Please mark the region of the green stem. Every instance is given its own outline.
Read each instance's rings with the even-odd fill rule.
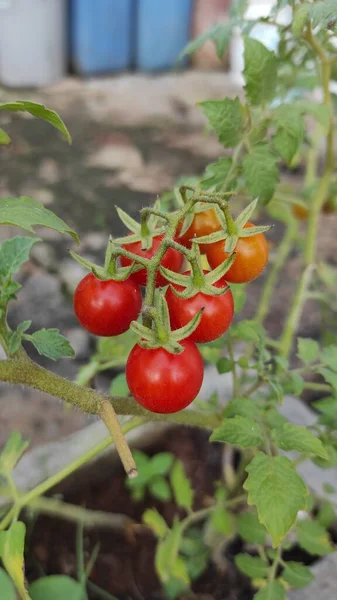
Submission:
[[[230,184],[237,167],[240,157],[241,151],[244,146],[245,141],[241,141],[241,143],[239,144],[234,152],[232,159],[232,163],[228,173],[223,184],[221,188],[221,192],[225,192]]]
[[[331,386],[327,384],[324,384],[312,382],[305,382],[304,385],[304,389],[309,390],[316,391],[321,392],[319,391],[326,392],[331,392]]]
[[[277,571],[278,566],[282,558],[282,546],[277,547],[277,552],[274,560],[270,570],[268,579],[269,583],[271,583],[276,579]]]
[[[297,223],[295,219],[289,219],[286,225],[286,231],[282,241],[278,249],[277,255],[266,281],[255,316],[255,321],[260,324],[262,324],[268,314],[273,296],[274,290],[277,283],[279,275],[291,251],[297,232]]]

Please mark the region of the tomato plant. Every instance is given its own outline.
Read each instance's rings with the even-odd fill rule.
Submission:
[[[151,248],[143,251],[141,241],[137,241],[132,243],[126,243],[123,245],[124,249],[129,251],[136,255],[150,260],[157,252],[163,238],[163,236],[157,236],[153,238]],[[173,248],[169,248],[164,255],[162,259],[162,265],[167,268],[174,271],[179,272],[182,266],[183,259],[183,255]],[[132,277],[137,284],[142,286],[146,286],[147,276],[145,269],[141,269],[133,274]],[[159,272],[156,277],[156,287],[164,286],[166,282],[164,277]],[[126,267],[132,264],[132,260],[125,256],[121,256],[121,264]]]
[[[137,319],[141,309],[142,303],[142,298],[139,286],[129,278],[125,281],[101,280],[91,273],[85,276],[76,288],[74,296],[74,310],[77,317],[82,326],[95,335],[100,336],[115,336],[125,332],[128,330],[132,321]]]
[[[185,222],[180,223],[177,230],[177,236],[179,243],[190,249],[192,245],[191,239],[208,235],[217,231],[221,230],[221,224],[213,208],[211,209],[205,210],[205,205],[201,205],[201,211],[195,213],[191,224],[183,234],[181,233],[184,223]],[[206,252],[207,245],[200,244],[200,249],[202,252]]]
[[[146,409],[154,412],[165,413],[173,413],[181,410],[190,404],[195,398],[200,390],[203,379],[203,360],[195,344],[188,340],[182,342],[183,351],[178,354],[172,354],[163,348],[149,349],[136,345],[131,352],[126,363],[126,376],[131,395]]]

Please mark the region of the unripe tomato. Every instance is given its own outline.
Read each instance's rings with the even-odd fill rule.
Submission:
[[[251,281],[261,274],[267,263],[269,252],[268,245],[264,234],[260,233],[250,237],[244,238],[239,238],[235,249],[236,255],[235,261],[225,275],[226,281],[233,283],[245,283]],[[213,269],[220,265],[229,255],[225,251],[225,239],[208,245],[207,252],[208,262]],[[248,222],[244,228],[255,226]]]
[[[147,250],[142,250],[140,241],[134,242],[129,244],[125,243],[123,244],[123,248],[139,256],[150,259],[155,255],[160,245],[164,235],[153,237],[152,247]],[[180,272],[183,262],[183,255],[175,249],[169,248],[164,255],[160,265],[176,272]],[[144,267],[131,275],[132,279],[139,285],[145,286],[147,279],[147,273]],[[156,287],[160,287],[167,284],[166,280],[158,271],[156,279]],[[120,258],[122,266],[129,266],[133,263],[129,258],[122,256]]]
[[[220,296],[211,296],[201,292],[190,298],[184,299],[177,297],[170,286],[166,293],[166,300],[168,305],[172,329],[179,329],[185,325],[203,308],[204,310],[199,325],[189,337],[189,339],[197,343],[203,343],[212,341],[220,337],[229,327],[232,321],[234,314],[234,303],[232,294],[229,289]],[[213,285],[218,288],[227,286],[224,277]],[[179,291],[183,290],[183,286],[173,285]]]
[[[153,412],[165,414],[180,411],[191,403],[196,397],[202,385],[204,369],[202,357],[196,345],[189,340],[185,340],[181,343],[184,348],[183,352],[179,354],[172,354],[163,348],[145,349],[136,344],[130,353],[126,366],[126,378],[131,393],[137,402],[146,409]]]
[[[191,225],[187,231],[180,237],[178,237],[183,224],[179,224],[177,231],[177,241],[187,248],[191,248],[192,243],[190,240],[195,237],[196,238],[208,235],[214,232],[221,230],[222,227],[213,208],[196,214],[195,215]],[[207,244],[200,244],[199,247],[201,252],[206,253]]]
[[[118,335],[128,330],[132,321],[137,319],[141,309],[142,303],[142,295],[139,287],[134,281],[129,278],[124,281],[118,281],[110,280],[104,281],[97,278],[91,273],[82,279],[75,291],[74,298],[74,310],[77,317],[82,326],[95,335],[107,337]]]

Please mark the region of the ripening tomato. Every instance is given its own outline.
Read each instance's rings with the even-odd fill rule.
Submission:
[[[177,233],[177,241],[187,248],[191,248],[192,243],[190,238],[205,236],[217,231],[221,230],[222,227],[213,208],[196,214],[195,215],[191,225],[187,231],[180,237],[178,237],[182,227],[182,224],[178,226]],[[201,252],[205,253],[208,245],[204,244],[200,244],[199,247]]]
[[[225,275],[226,281],[233,283],[245,283],[253,280],[261,273],[267,264],[269,251],[266,239],[262,233],[249,237],[239,239],[235,248],[236,256],[235,261]],[[207,252],[208,261],[212,269],[221,264],[228,256],[224,249],[225,243],[225,239],[208,245]],[[249,222],[244,226],[246,228],[255,226]]]
[[[170,286],[166,293],[166,300],[168,305],[171,325],[172,329],[178,329],[184,326],[203,308],[204,310],[199,325],[189,337],[189,339],[197,343],[203,343],[212,341],[220,337],[229,327],[232,321],[234,314],[234,303],[232,294],[229,289],[220,296],[213,296],[200,292],[188,299],[183,299],[176,296]],[[224,278],[222,278],[213,285],[218,288],[227,286]],[[173,285],[179,291],[183,290],[183,286]]]
[[[130,278],[124,281],[118,281],[110,280],[104,281],[97,278],[91,273],[82,279],[75,291],[74,298],[74,309],[77,317],[82,326],[95,335],[107,337],[121,334],[128,330],[131,322],[137,319],[141,309],[142,303],[142,298],[141,291],[138,285]]]
[[[204,369],[202,357],[196,345],[188,339],[181,342],[184,349],[180,354],[172,354],[162,347],[154,349],[145,349],[136,344],[129,355],[126,367],[126,378],[131,393],[139,404],[149,411],[162,414],[180,411],[191,403],[197,395],[202,385]]]
[[[123,248],[137,255],[150,259],[155,255],[163,238],[163,234],[153,238],[152,247],[147,250],[142,250],[140,241],[129,243],[131,244],[124,243]],[[162,266],[176,272],[180,272],[183,262],[183,255],[175,249],[169,248],[164,255],[161,262]],[[139,285],[146,286],[147,276],[146,270],[143,268],[131,275],[132,279]],[[157,287],[163,286],[167,284],[166,279],[159,273],[157,273],[156,282]],[[121,266],[130,266],[133,262],[128,258],[121,255]]]
[[[307,208],[303,206],[298,204],[294,204],[293,206],[292,204],[292,214],[299,220],[304,220],[308,218],[308,216],[309,212]]]

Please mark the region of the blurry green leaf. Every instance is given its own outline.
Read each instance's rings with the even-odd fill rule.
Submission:
[[[249,577],[253,579],[259,578],[263,578],[267,575],[268,571],[268,564],[260,558],[251,556],[248,554],[237,554],[235,558],[235,563],[238,568],[245,574]]]
[[[245,88],[247,96],[253,105],[263,104],[274,97],[276,88],[277,78],[277,61],[274,52],[270,51],[260,42],[252,38],[244,36],[244,61],[245,67],[243,73],[245,78],[246,84]]]
[[[332,494],[335,493],[336,489],[328,482],[323,484],[323,488],[324,492],[328,494]]]
[[[213,528],[218,532],[228,536],[233,532],[233,521],[231,515],[223,506],[219,505],[214,508],[211,514],[210,522]]]
[[[305,25],[309,19],[309,15],[312,4],[306,3],[305,4],[301,4],[294,7],[294,13],[292,23],[292,32],[295,38],[301,37],[303,29]]]
[[[166,522],[160,513],[155,509],[147,509],[144,513],[142,517],[143,522],[150,527],[158,538],[163,538],[167,534],[169,530],[168,526]]]
[[[265,526],[271,537],[274,548],[278,545],[295,523],[298,511],[305,509],[308,492],[304,483],[297,473],[291,460],[282,456],[268,456],[259,451],[246,468],[248,475],[243,487],[248,491],[248,504],[256,506],[260,522]]]
[[[111,396],[126,396],[130,394],[129,389],[126,381],[126,377],[124,372],[117,375],[116,375],[112,381],[109,392]]]
[[[101,361],[111,363],[112,361],[116,361],[115,367],[125,365],[130,352],[137,340],[137,335],[130,329],[126,332],[117,336],[105,338],[99,338],[97,346],[97,353],[96,358]]]
[[[62,233],[68,234],[74,238],[77,243],[79,243],[79,239],[76,233],[69,228],[63,220],[58,217],[52,212],[30,198],[22,196],[18,198],[4,198],[0,199],[0,224],[13,225],[34,233],[34,226],[41,225]]]
[[[239,143],[242,129],[242,122],[240,102],[238,98],[233,100],[229,98],[225,98],[224,100],[218,101],[207,101],[199,103],[199,105],[215,131],[221,143],[226,147],[234,147]]]
[[[0,569],[0,582],[1,600],[16,600],[16,594],[14,586],[11,580],[5,571],[1,568]]]
[[[294,137],[288,133],[285,129],[280,128],[276,133],[273,138],[273,146],[275,150],[286,163],[290,164],[293,158],[297,152],[299,148],[299,140]]]
[[[231,336],[240,339],[244,341],[257,343],[264,338],[265,332],[263,327],[259,324],[252,320],[243,320],[231,327]]]
[[[180,55],[179,61],[187,55],[191,55],[202,47],[206,42],[210,40],[214,42],[219,60],[222,59],[228,47],[232,34],[232,23],[225,23],[223,24],[215,24],[193,40],[189,42]]]
[[[246,155],[243,160],[243,173],[247,182],[247,187],[250,194],[255,197],[259,197],[261,203],[267,203],[273,196],[276,184],[279,178],[278,173],[278,169],[276,165],[277,158],[271,151],[269,145],[260,143],[252,147],[250,153]]]
[[[42,329],[31,334],[24,334],[24,338],[33,344],[40,355],[43,355],[53,360],[57,360],[64,357],[74,357],[75,353],[68,340],[60,333],[58,329]]]
[[[166,480],[162,477],[158,476],[153,479],[149,482],[149,490],[152,496],[159,500],[166,502],[171,499],[171,490],[169,485]]]
[[[170,474],[170,480],[173,491],[175,501],[178,506],[183,508],[187,511],[193,510],[192,509],[194,493],[189,480],[186,476],[183,465],[179,460],[176,460]]]
[[[266,530],[262,524],[259,521],[256,513],[250,512],[247,512],[237,515],[236,520],[237,529],[238,533],[242,539],[249,543],[265,545],[266,541]]]
[[[9,277],[18,272],[20,268],[29,258],[29,254],[32,247],[36,242],[40,241],[40,239],[35,237],[29,237],[18,236],[4,241],[0,248],[0,277]],[[0,211],[0,220],[2,215]]]
[[[286,596],[285,588],[283,586],[278,580],[269,583],[263,588],[254,595],[253,600],[285,600]]]
[[[293,587],[297,588],[301,588],[305,587],[314,581],[314,577],[310,570],[305,566],[299,563],[295,562],[287,562],[284,570],[282,574],[282,578]]]
[[[244,398],[240,398],[238,399],[234,399],[229,402],[225,408],[224,413],[226,417],[233,417],[237,415],[247,418],[252,419],[261,417],[262,411],[259,405],[254,401],[250,399]]]
[[[300,547],[312,555],[325,556],[334,550],[326,530],[317,521],[303,520],[298,522],[296,528],[298,542]]]
[[[337,345],[331,345],[326,347],[321,351],[321,353],[320,358],[322,363],[329,368],[334,371],[337,371]]]
[[[174,457],[171,453],[165,452],[161,452],[154,455],[151,459],[151,471],[153,475],[166,475],[170,470],[173,463]]]
[[[336,0],[323,0],[325,1],[317,2],[311,6],[310,16],[312,19],[313,27],[320,27],[320,29],[324,29],[328,27],[329,22],[336,19]]]
[[[322,367],[318,369],[318,371],[324,378],[327,383],[328,383],[333,387],[336,392],[337,390],[337,372],[333,372],[333,371]]]
[[[220,426],[214,430],[210,437],[210,441],[226,442],[243,448],[254,447],[258,447],[263,443],[264,435],[262,427],[256,422],[248,418],[241,416],[235,416],[235,417],[223,420]]]
[[[82,584],[64,575],[50,575],[37,580],[30,585],[30,592],[32,600],[84,600],[83,589]]]
[[[276,428],[282,427],[284,424],[288,422],[286,418],[282,415],[279,413],[277,409],[271,408],[265,413],[265,419],[268,426],[273,429]]]
[[[304,380],[299,374],[294,372],[288,371],[285,376],[284,384],[282,381],[282,385],[285,393],[292,394],[298,397],[302,392],[304,388]]]
[[[46,121],[51,124],[54,128],[58,129],[66,138],[69,143],[71,143],[71,137],[69,132],[64,123],[60,117],[56,112],[45,107],[44,105],[33,102],[27,101],[20,101],[2,103],[0,105],[0,110],[8,110],[12,112],[27,112],[31,114],[36,117]]]
[[[317,516],[317,520],[322,527],[330,528],[337,518],[333,507],[330,502],[326,502],[322,503],[319,509]]]
[[[11,144],[11,139],[8,135],[4,130],[0,128],[0,145],[8,145],[10,142]]]
[[[280,449],[288,451],[290,450],[294,450],[301,453],[310,454],[314,454],[323,458],[327,459],[328,457],[327,453],[320,439],[315,436],[310,430],[305,427],[295,425],[291,423],[286,423],[278,428],[272,430],[272,437],[275,443]]]
[[[314,340],[309,338],[298,338],[298,348],[297,355],[305,364],[309,364],[313,362],[318,359],[319,353],[319,347],[318,343]]]
[[[246,301],[246,286],[242,284],[231,284],[231,290],[234,300],[234,308],[235,314],[237,314],[242,311],[245,305]]]
[[[232,160],[227,157],[221,157],[217,162],[209,164],[206,168],[206,170],[203,178],[200,182],[200,186],[205,189],[210,189],[211,187],[215,191],[221,191],[222,188],[232,165]]]
[[[8,474],[12,471],[22,455],[29,445],[29,442],[22,439],[21,432],[15,431],[11,433],[9,438],[1,452],[0,457],[0,472],[4,474]]]
[[[234,362],[230,360],[225,357],[221,357],[217,362],[216,364],[217,370],[219,374],[223,374],[231,371],[233,367]]]
[[[176,520],[168,533],[158,544],[155,557],[155,564],[156,570],[161,581],[165,583],[172,577],[172,571],[177,559],[182,535],[182,524]]]
[[[6,570],[10,576],[14,583],[16,588],[19,593],[22,600],[30,600],[30,598],[25,587],[24,568],[24,544],[26,529],[24,523],[17,521],[12,523],[8,530],[0,533],[0,556]]]

